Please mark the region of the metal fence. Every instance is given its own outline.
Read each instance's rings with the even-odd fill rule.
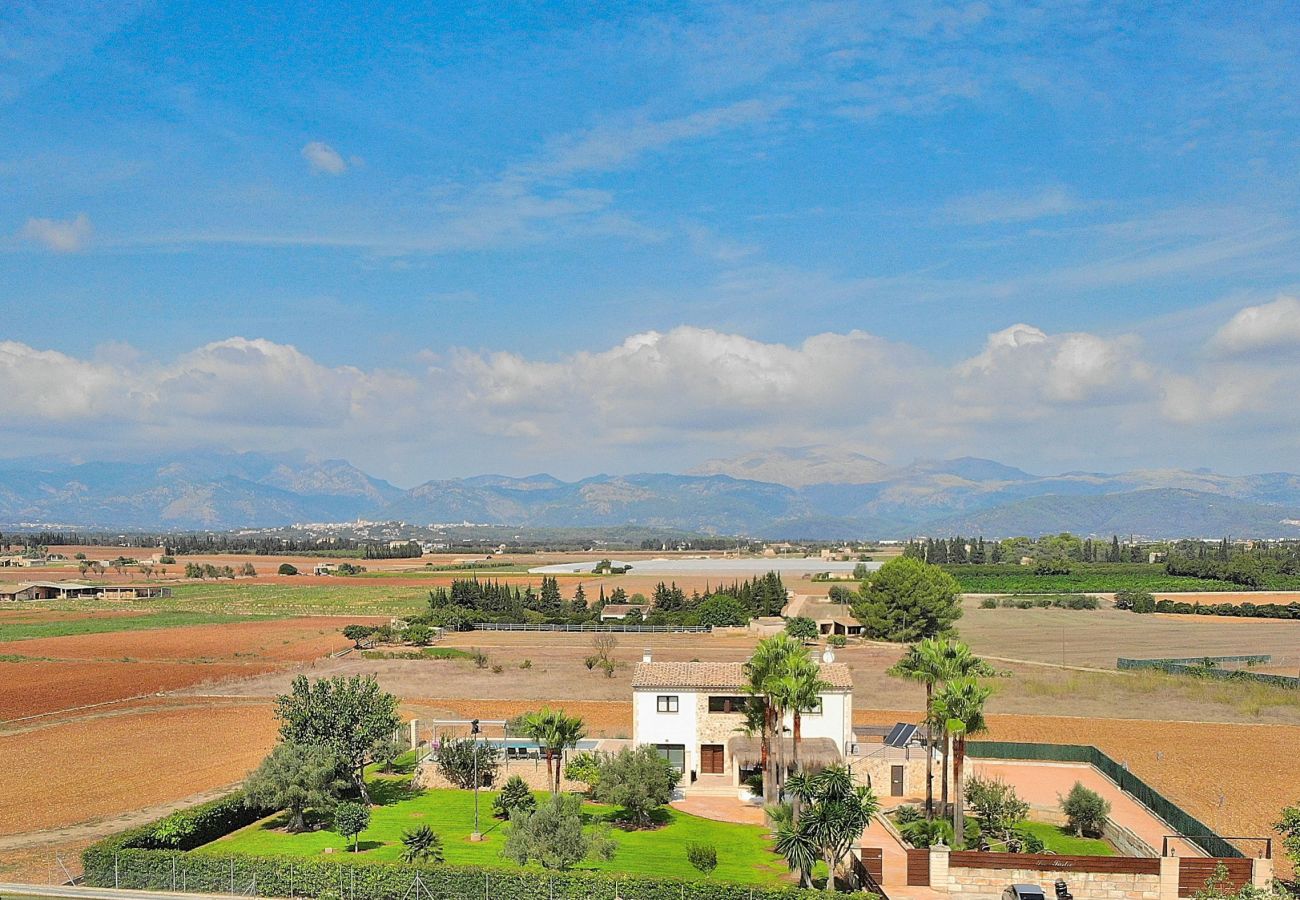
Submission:
[[[707,633],[712,631],[712,626],[660,625],[628,624],[617,623],[603,624],[566,624],[474,623],[469,630],[482,631],[564,632],[625,632],[648,633]]]
[[[1009,759],[1075,762],[1091,764],[1110,778],[1122,789],[1155,813],[1181,835],[1200,847],[1211,857],[1243,857],[1242,851],[1148,785],[1122,765],[1094,746],[991,741],[968,741],[966,747],[967,756],[978,758]]]
[[[1212,656],[1189,658],[1147,658],[1143,659],[1117,658],[1117,669],[1124,670],[1154,669],[1170,674],[1212,678],[1222,680],[1247,681],[1300,690],[1300,677],[1254,672],[1247,669],[1226,669],[1217,667],[1223,663],[1249,663],[1265,664],[1272,661],[1271,655],[1242,655],[1238,656]]]

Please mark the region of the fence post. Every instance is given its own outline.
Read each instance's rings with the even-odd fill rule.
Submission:
[[[119,856],[115,851],[114,858],[114,885],[115,889],[120,886],[119,867]]]

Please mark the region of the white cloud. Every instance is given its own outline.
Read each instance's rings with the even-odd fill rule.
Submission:
[[[301,154],[313,171],[334,175],[340,175],[347,170],[348,164],[339,152],[328,144],[320,141],[313,141],[306,144],[301,150]]]
[[[89,217],[83,212],[70,219],[62,220],[43,218],[29,218],[21,232],[23,237],[40,244],[53,251],[65,253],[75,252],[83,248],[89,240],[93,230]]]
[[[1272,302],[1243,308],[1215,333],[1211,340],[1211,348],[1225,354],[1242,354],[1287,348],[1300,348],[1300,299],[1288,296],[1280,296]]]
[[[943,212],[945,218],[960,224],[979,225],[1024,222],[1065,215],[1081,209],[1084,205],[1063,185],[1049,185],[1035,191],[1025,192],[982,192],[953,199],[945,205]]]
[[[212,342],[161,362],[124,347],[102,347],[86,359],[10,341],[0,344],[0,434],[66,442],[66,452],[83,452],[87,433],[104,452],[134,448],[174,449],[214,443],[245,449],[305,449],[365,462],[376,459],[430,478],[453,464],[457,471],[555,468],[570,475],[635,466],[684,469],[696,459],[756,446],[822,443],[887,447],[895,457],[972,454],[1024,461],[1027,452],[1092,460],[1097,447],[1211,447],[1221,460],[1224,447],[1265,433],[1284,443],[1300,432],[1300,415],[1287,400],[1300,390],[1300,371],[1261,359],[1236,362],[1185,359],[1178,370],[1161,363],[1133,336],[1049,332],[1024,322],[990,334],[978,354],[949,365],[913,347],[859,330],[820,334],[789,344],[690,326],[634,334],[606,349],[539,358],[512,352],[453,350],[423,354],[403,371],[325,364],[287,343],[238,337]]]

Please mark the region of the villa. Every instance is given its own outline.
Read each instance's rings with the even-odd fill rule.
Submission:
[[[684,774],[686,788],[702,779],[711,784],[737,786],[751,774],[760,770],[760,737],[744,733],[744,707],[748,699],[743,662],[655,662],[648,650],[633,674],[633,744],[652,744]],[[850,752],[854,737],[852,727],[852,673],[846,665],[835,663],[829,650],[823,657],[820,676],[831,686],[820,695],[819,709],[801,714],[800,763],[818,768],[842,761]],[[784,742],[787,759],[792,751],[793,716],[786,714]]]

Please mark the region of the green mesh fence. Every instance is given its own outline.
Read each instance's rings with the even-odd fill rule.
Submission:
[[[1120,764],[1094,746],[992,741],[967,741],[966,755],[977,758],[1032,760],[1086,763],[1092,765],[1109,777],[1123,790],[1135,798],[1171,826],[1173,830],[1199,846],[1212,857],[1243,857],[1243,853],[1204,824],[1170,801]]]
[[[1269,663],[1272,656],[1264,655],[1248,656],[1231,656],[1188,658],[1155,658],[1141,659],[1117,658],[1117,670],[1156,669],[1169,674],[1186,675],[1232,681],[1251,681],[1291,689],[1300,689],[1300,678],[1238,669],[1217,668],[1219,663],[1243,662],[1248,663]]]

